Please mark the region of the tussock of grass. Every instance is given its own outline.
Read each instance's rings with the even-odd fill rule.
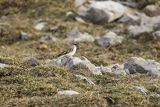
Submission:
[[[20,106],[25,105],[23,106],[38,105],[59,106],[61,103],[64,107],[68,105],[79,106],[94,106],[92,107],[101,106],[113,105],[118,106],[154,106],[152,105],[158,106],[159,97],[157,96],[159,88],[159,79],[144,75],[129,75],[125,77],[118,77],[114,75],[95,76],[91,75],[85,75],[91,78],[95,83],[97,85],[88,85],[79,80],[75,77],[74,73],[65,70],[61,68],[53,67],[37,66],[39,67],[32,68],[25,70],[14,68],[9,73],[9,70],[4,70],[5,74],[1,71],[0,84],[1,95],[4,95],[1,98],[1,103],[9,106],[14,106],[12,105]],[[64,90],[66,89],[72,89],[77,91],[81,93],[80,95],[72,96],[56,96],[58,90]],[[141,92],[137,90],[133,90],[128,87],[137,86],[140,85],[144,86],[150,91],[146,94]]]

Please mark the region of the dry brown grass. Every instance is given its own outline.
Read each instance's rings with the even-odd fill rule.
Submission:
[[[22,0],[0,0],[0,8],[4,10],[0,12],[0,22],[8,22],[12,27],[0,28],[0,63],[4,63],[14,66],[0,70],[0,105],[5,107],[8,106],[54,106],[59,106],[64,107],[68,106],[73,107],[97,107],[115,106],[119,107],[124,106],[124,107],[133,106],[156,107],[160,106],[159,90],[160,90],[159,78],[155,77],[151,77],[144,75],[129,75],[125,77],[119,77],[112,75],[95,76],[85,69],[82,69],[70,71],[57,67],[47,67],[42,65],[35,67],[30,66],[23,63],[22,58],[29,56],[34,56],[44,65],[45,60],[54,58],[57,54],[65,49],[70,45],[62,39],[66,38],[66,33],[70,31],[74,26],[78,26],[81,32],[87,32],[95,36],[99,36],[112,29],[121,29],[125,32],[120,26],[119,24],[115,23],[100,25],[93,24],[89,22],[86,24],[81,24],[73,20],[68,20],[65,16],[66,12],[76,10],[73,6],[73,1],[71,0]],[[160,60],[160,41],[151,40],[145,36],[139,39],[136,44],[132,38],[126,38],[124,42],[120,45],[107,48],[103,48],[93,43],[80,43],[76,56],[85,56],[95,64],[98,65],[106,65],[116,63],[121,63],[129,57],[134,56],[158,60]],[[39,40],[41,36],[51,33],[61,39],[60,41],[52,43],[40,43]],[[79,96],[56,96],[58,90],[72,89],[81,93]],[[75,74],[81,74],[92,79],[95,83],[94,86],[86,84],[82,81],[79,81],[75,76]],[[37,31],[33,28],[37,19],[43,19],[47,24],[44,30],[40,31]],[[146,94],[142,93],[138,91],[129,89],[129,87],[135,85],[143,85],[150,91]],[[21,31],[23,31],[31,34],[32,36],[31,40],[24,41],[20,40],[19,35]],[[54,26],[58,27],[58,32],[51,32],[47,29]],[[123,36],[127,36],[126,32]],[[5,15],[7,17],[1,17]]]

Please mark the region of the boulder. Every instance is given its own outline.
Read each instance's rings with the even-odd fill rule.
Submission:
[[[111,70],[114,74],[118,76],[121,75],[123,76],[127,74],[125,70],[124,71],[124,66],[122,65],[116,64],[112,64],[114,65],[110,65]]]
[[[94,42],[94,38],[90,35],[87,33],[82,33],[77,29],[79,28],[75,27],[71,30],[72,31],[68,33],[67,36],[67,37],[70,42],[85,42],[83,41],[90,42]]]
[[[160,14],[159,16],[150,17],[150,21],[149,19],[148,22],[144,22],[144,25],[149,25],[153,27],[157,25],[159,29],[160,18]]]
[[[160,16],[150,17],[149,17],[144,14],[139,14],[140,18],[141,16],[140,20],[141,20],[139,25],[130,25],[128,29],[129,34],[134,37],[140,36],[142,34],[146,33],[150,33],[154,31],[154,30],[158,30],[159,29],[159,25],[158,25],[160,21]]]
[[[123,37],[121,36],[117,36],[117,34],[113,32],[109,32],[107,33],[103,36],[99,38],[96,39],[97,44],[103,47],[107,47],[111,45],[112,47],[112,45],[116,45],[122,43],[123,39]]]
[[[157,31],[152,34],[154,38],[155,39],[156,39],[160,40],[160,31]]]
[[[153,27],[154,31],[160,31],[160,22],[155,24],[154,25]]]
[[[134,23],[132,24],[136,24],[140,23],[140,17],[136,14],[124,14],[126,15],[122,15],[124,16],[118,20],[118,22],[128,24],[129,23],[130,24]]]
[[[128,29],[128,31],[131,37],[135,37],[140,36],[140,35],[145,33],[149,33],[153,31],[152,27],[144,26],[145,25],[140,26],[136,25],[132,26],[134,25],[130,25]]]
[[[115,64],[111,64],[113,65],[105,66],[106,67],[100,66],[102,74],[103,73],[104,74],[109,73],[114,74],[118,76],[123,76],[127,74],[124,69],[124,66],[123,65]]]
[[[122,17],[127,10],[127,7],[126,7],[119,3],[114,1],[94,1],[89,3],[91,4],[86,8],[84,6],[80,8],[78,14],[82,17],[87,19],[93,22],[94,23],[101,23],[110,22],[114,21],[119,18]]]
[[[124,0],[126,1],[122,0],[115,0],[117,1],[125,6],[133,8],[138,8],[138,4],[134,2],[129,0],[129,1]]]
[[[87,70],[91,71],[91,73],[96,75],[100,75],[102,74],[101,71],[98,70],[95,65],[91,63],[88,59],[82,56],[80,57],[73,57],[67,56],[63,55],[65,56],[61,56],[56,59],[51,60],[47,62],[47,64],[52,65],[59,66],[63,66],[67,69],[71,69],[83,67],[89,69]]]
[[[112,73],[112,71],[110,67],[101,65],[102,66],[98,66],[96,67],[98,71],[102,72],[102,74]]]
[[[78,7],[84,4],[87,0],[75,0],[75,6]]]
[[[160,76],[160,63],[157,62],[153,60],[146,60],[142,58],[135,57],[131,57],[133,58],[130,58],[126,61],[124,65],[124,69],[128,70],[131,74],[136,73],[147,74],[151,75]]]
[[[152,16],[156,16],[160,14],[160,10],[159,12],[160,8],[158,5],[150,4],[152,5],[148,5],[143,9],[143,13],[144,11],[147,15]]]

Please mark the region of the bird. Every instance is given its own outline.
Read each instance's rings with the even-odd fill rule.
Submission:
[[[72,44],[71,48],[67,49],[69,50],[64,51],[57,55],[57,57],[65,56],[69,56],[72,57],[76,52],[77,48],[77,44],[73,43],[75,44]]]

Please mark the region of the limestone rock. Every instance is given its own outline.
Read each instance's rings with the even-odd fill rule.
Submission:
[[[40,38],[40,42],[45,42],[43,43],[48,42],[54,42],[58,40],[57,38],[50,34],[45,36],[44,36]]]
[[[129,89],[138,90],[146,94],[148,91],[144,86],[134,86],[130,87],[131,88]]]
[[[101,66],[96,67],[98,71],[102,72],[102,74],[113,73],[110,67],[101,65]]]
[[[122,15],[124,16],[118,20],[118,22],[123,23],[134,23],[132,24],[138,23],[136,24],[140,23],[140,17],[136,14],[124,14],[126,15]]]
[[[155,39],[156,39],[160,40],[160,31],[157,31],[152,34],[154,38]]]
[[[73,69],[77,67],[78,69],[80,65],[81,66],[85,67],[90,71],[92,72],[90,73],[97,75],[101,75],[102,74],[101,71],[98,70],[95,65],[91,63],[88,59],[82,56],[83,57],[76,57],[65,56],[61,56],[61,57],[56,58],[58,59],[54,59],[46,63],[50,65],[63,66],[67,69]]]
[[[29,40],[32,36],[29,34],[25,32],[21,32],[20,35],[20,39],[23,40]]]
[[[160,31],[160,23],[155,23],[157,24],[154,24],[153,28],[155,32],[156,31]]]
[[[111,22],[119,18],[127,11],[127,7],[126,7],[119,3],[114,1],[92,1],[94,2],[89,2],[91,3],[88,7],[88,8],[83,7],[83,10],[81,6],[80,10],[79,15],[93,22],[94,23],[100,23]]]
[[[124,70],[124,66],[123,65],[115,64],[111,64],[113,65],[105,66],[106,67],[100,66],[101,70],[101,71],[103,74],[110,73],[114,74],[118,76],[122,75],[120,76],[122,76],[126,75],[126,71]]]
[[[112,64],[114,65],[111,65],[111,69],[114,74],[117,75],[124,75],[122,76],[126,75],[126,71],[124,69],[123,65],[116,64]]]
[[[136,26],[131,25],[130,27],[129,25],[128,31],[131,36],[132,37],[136,37],[140,35],[145,33],[149,33],[153,31],[152,27],[144,26],[140,26],[134,25]]]
[[[76,75],[76,76],[79,80],[83,80],[85,82],[93,85],[95,83],[90,80],[90,79],[85,77],[81,75]]]
[[[75,6],[77,7],[83,5],[83,3],[84,3],[88,0],[75,0]]]
[[[65,90],[63,91],[58,91],[58,95],[77,95],[81,93],[71,90]]]
[[[86,41],[89,42],[93,42],[94,40],[94,38],[90,35],[87,33],[81,33],[78,29],[77,27],[74,27],[71,32],[70,31],[67,35],[69,41],[74,42],[82,42]]]
[[[107,47],[111,45],[112,47],[112,45],[116,45],[122,43],[123,39],[123,37],[121,36],[117,36],[117,34],[113,32],[109,32],[107,33],[103,36],[99,38],[96,39],[97,44],[98,44],[103,47]]]
[[[0,63],[0,69],[2,69],[9,66],[9,65],[2,63]]]
[[[160,10],[159,12],[160,8],[158,5],[150,4],[152,5],[147,5],[143,10],[147,15],[152,16],[156,16],[160,14]]]
[[[39,31],[40,31],[44,28],[46,23],[44,22],[38,22],[35,26],[34,28]]]
[[[125,62],[124,67],[124,69],[127,69],[131,74],[136,73],[148,74],[151,75],[160,76],[160,63],[157,62],[153,60],[146,60],[142,58],[134,57],[133,57],[129,59]]]
[[[8,23],[6,22],[5,22],[4,23],[0,23],[0,28],[7,28],[12,26]]]
[[[150,33],[154,31],[154,30],[158,30],[159,29],[158,25],[159,27],[158,23],[160,22],[160,16],[150,17],[149,17],[144,14],[140,14],[141,20],[141,21],[139,25],[130,25],[128,29],[129,34],[134,37],[140,36],[142,34],[146,33]]]
[[[36,66],[39,65],[39,61],[34,57],[26,57],[22,59],[24,63],[26,63],[32,66]]]

